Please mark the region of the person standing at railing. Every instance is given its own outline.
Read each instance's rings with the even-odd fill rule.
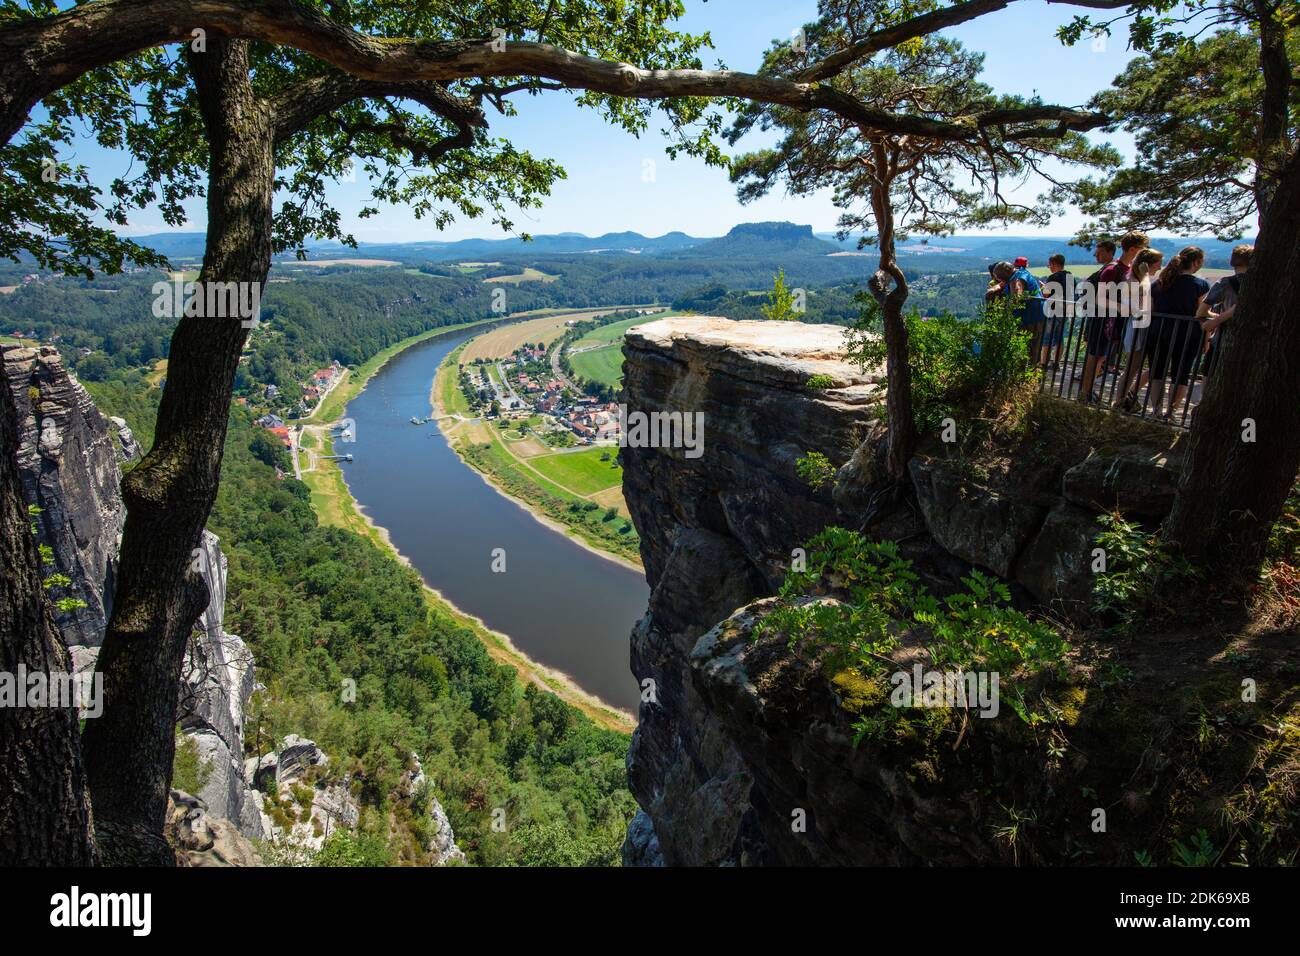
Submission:
[[[1118,394],[1122,396],[1121,408],[1128,412],[1136,408],[1138,394],[1149,378],[1143,366],[1152,319],[1152,277],[1159,269],[1164,256],[1162,252],[1148,248],[1141,251],[1134,262],[1131,278],[1129,305],[1129,315],[1126,319],[1123,347],[1127,357],[1124,374]]]
[[[1067,291],[1071,289],[1072,275],[1065,267],[1066,260],[1064,254],[1051,255],[1047,262],[1050,274],[1042,286],[1047,316],[1045,336],[1039,362],[1040,366],[1047,367],[1051,357],[1051,372],[1059,369],[1066,324],[1074,315],[1073,301],[1067,299]]]
[[[1097,363],[1106,353],[1106,343],[1104,335],[1104,320],[1098,313],[1096,308],[1101,272],[1114,260],[1117,246],[1114,241],[1106,239],[1098,242],[1094,251],[1094,258],[1100,267],[1077,287],[1075,315],[1072,326],[1078,330],[1080,345],[1086,345],[1083,374],[1083,382],[1087,388],[1080,387],[1079,399],[1091,391]],[[1069,357],[1072,363],[1077,359],[1077,351]]]
[[[1091,310],[1088,357],[1086,361],[1078,399],[1092,405],[1101,400],[1093,391],[1097,367],[1110,351],[1120,347],[1119,337],[1122,287],[1128,280],[1137,256],[1149,244],[1146,233],[1131,231],[1120,239],[1121,257],[1104,266],[1097,275],[1095,291],[1087,308]]]
[[[1231,255],[1230,264],[1234,271],[1232,275],[1220,278],[1211,287],[1197,311],[1197,316],[1207,337],[1205,366],[1204,373],[1207,378],[1211,374],[1224,337],[1228,333],[1224,323],[1233,316],[1254,249],[1254,245],[1244,244],[1236,246]]]
[[[1005,297],[1007,283],[1010,279],[1014,271],[1014,267],[1006,261],[1000,261],[989,266],[990,281],[986,289],[985,298],[985,303],[991,303]]]
[[[1195,275],[1204,264],[1204,253],[1199,247],[1188,246],[1170,260],[1153,284],[1154,323],[1148,333],[1148,342],[1154,341],[1150,392],[1153,414],[1168,421],[1177,407],[1185,401],[1190,383],[1192,370],[1201,351],[1204,335],[1196,314],[1209,289],[1209,283]],[[1171,377],[1175,384],[1168,410],[1164,409],[1165,382]]]
[[[1013,313],[1019,320],[1020,328],[1029,332],[1031,336],[1028,353],[1032,361],[1037,357],[1043,338],[1044,325],[1046,317],[1042,292],[1038,279],[1029,271],[1027,257],[1019,257],[1015,260],[1013,272],[1004,284],[1004,296],[1013,303]]]

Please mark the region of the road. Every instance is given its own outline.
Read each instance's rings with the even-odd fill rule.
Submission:
[[[576,393],[581,393],[582,389],[577,386],[574,382],[567,377],[561,369],[559,362],[560,356],[562,349],[559,341],[556,344],[550,351],[550,363],[554,375],[570,389]]]

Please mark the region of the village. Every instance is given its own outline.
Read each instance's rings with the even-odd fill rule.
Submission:
[[[586,394],[562,373],[544,343],[522,345],[507,357],[499,360],[480,359],[460,367],[462,389],[473,406],[487,417],[526,422],[535,419],[531,426],[547,444],[558,447],[573,445],[617,445],[620,437],[619,405]]]
[[[307,417],[319,405],[342,379],[345,369],[336,359],[328,366],[314,371],[309,380],[301,385],[301,394],[293,408],[297,417]],[[286,448],[292,448],[294,443],[288,425],[282,416],[270,410],[254,420],[254,424],[265,429],[278,438]],[[262,389],[262,397],[265,401],[283,405],[285,399],[277,385],[269,384]]]

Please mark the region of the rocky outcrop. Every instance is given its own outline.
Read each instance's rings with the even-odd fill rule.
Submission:
[[[320,849],[336,828],[354,829],[360,821],[360,807],[350,790],[351,780],[345,774],[334,780],[329,772],[329,757],[313,741],[293,734],[284,737],[276,751],[258,758],[252,756],[246,760],[245,774],[264,796],[263,826],[269,839],[306,858]]]
[[[50,549],[46,573],[66,575],[73,583],[54,592],[61,598],[70,598],[85,605],[56,612],[56,620],[79,671],[93,667],[111,609],[112,585],[120,536],[125,516],[119,492],[119,463],[139,454],[134,438],[98,410],[84,388],[66,368],[57,350],[45,345],[38,349],[2,346],[5,383],[13,394],[18,416],[18,460],[25,499],[41,511],[33,517],[39,543]]]
[[[213,817],[230,819],[249,838],[265,837],[260,795],[244,772],[243,737],[247,705],[256,686],[255,669],[251,651],[241,638],[223,629],[228,564],[216,536],[205,530],[201,540],[200,566],[209,587],[210,600],[187,647],[182,666],[178,718],[182,731],[194,742],[207,771],[207,779],[199,794]]]
[[[430,838],[425,862],[431,866],[464,863],[466,858],[462,850],[457,846],[452,825],[442,805],[433,792],[431,781],[426,778],[418,755],[412,754],[410,758],[411,766],[403,775],[398,786],[398,796],[407,801],[415,812],[424,814],[428,818]]]
[[[262,862],[254,846],[230,820],[213,817],[203,800],[181,791],[174,790],[170,793],[165,836],[176,851],[177,865],[185,867],[242,867],[261,866]]]
[[[793,323],[734,322],[708,317],[663,320],[629,330],[624,343],[624,400],[630,412],[703,413],[703,455],[672,447],[622,448],[625,497],[638,531],[652,598],[631,636],[632,673],[647,688],[628,758],[629,785],[640,806],[623,849],[625,865],[691,865],[984,862],[1002,859],[980,808],[963,804],[971,797],[929,786],[935,768],[856,747],[842,694],[813,662],[793,653],[781,634],[752,641],[753,626],[783,578],[795,548],[829,524],[857,529],[869,522],[872,536],[896,541],[927,588],[948,594],[973,567],[1005,579],[1022,607],[1046,602],[1068,614],[1089,599],[1097,514],[1117,507],[1143,519],[1157,519],[1168,506],[1177,475],[1177,456],[1128,432],[1123,440],[1094,440],[1068,422],[1051,436],[1027,429],[1024,449],[1000,449],[993,462],[968,462],[936,441],[909,463],[914,495],[891,504],[882,475],[882,379],[845,361],[841,328]],[[798,473],[799,460],[818,451],[838,469],[833,481],[814,488]],[[1022,753],[1015,771],[1041,782],[1042,766]],[[1005,760],[994,740],[985,755],[992,767]]]
[[[663,320],[631,329],[624,340],[625,400],[629,412],[702,414],[704,453],[692,459],[683,448],[623,448],[624,493],[641,538],[641,551],[652,592],[648,609],[632,634],[631,667],[638,682],[651,681],[628,756],[629,784],[649,820],[641,819],[624,853],[628,862],[663,860],[672,865],[704,865],[739,862],[745,843],[751,773],[730,738],[700,698],[686,662],[699,636],[733,611],[777,587],[794,548],[836,517],[830,487],[815,490],[797,474],[797,461],[813,450],[840,464],[873,432],[884,392],[879,375],[866,375],[842,358],[843,330],[835,327],[704,318]],[[807,388],[813,375],[829,376],[831,388]]]
[[[18,459],[26,499],[41,510],[34,517],[39,542],[51,549],[47,574],[65,574],[72,584],[51,592],[86,604],[57,614],[57,622],[78,670],[93,669],[111,611],[114,575],[126,512],[119,492],[121,466],[141,457],[141,449],[124,419],[104,417],[53,347],[30,348],[3,347],[4,378],[16,401],[20,441]],[[242,739],[245,710],[256,683],[252,655],[244,641],[223,629],[227,563],[216,536],[204,531],[198,556],[200,572],[209,586],[210,600],[188,644],[182,671],[178,713],[181,730],[193,740],[205,766],[206,783],[199,794],[207,820],[228,820],[249,838],[264,836],[259,797],[243,775]]]

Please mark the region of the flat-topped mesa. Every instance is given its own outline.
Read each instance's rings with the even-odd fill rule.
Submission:
[[[772,584],[779,580],[791,549],[834,516],[829,486],[815,491],[797,472],[797,461],[814,451],[842,464],[880,423],[884,397],[883,372],[866,372],[845,357],[845,330],[838,326],[788,322],[734,321],[717,317],[681,317],[655,321],[629,329],[624,340],[624,400],[629,412],[701,414],[704,453],[692,458],[681,448],[624,448],[625,492],[637,527],[644,530],[641,552],[652,588],[662,574],[679,527],[708,529],[740,541]]]

